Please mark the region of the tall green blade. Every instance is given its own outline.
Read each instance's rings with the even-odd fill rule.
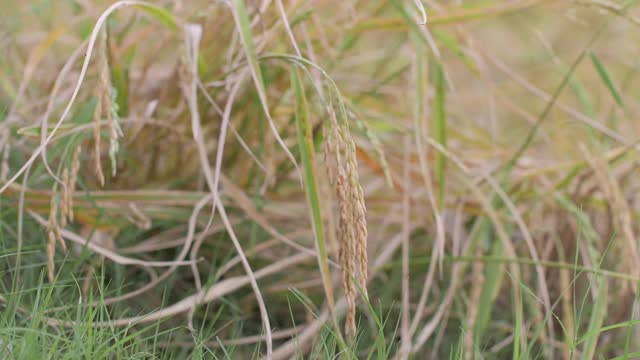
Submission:
[[[291,71],[291,81],[295,96],[295,119],[301,162],[302,160],[304,186],[308,204],[311,210],[311,217],[318,255],[318,261],[327,298],[331,308],[333,309],[333,291],[324,235],[323,221],[319,197],[316,180],[318,178],[315,163],[313,133],[313,128],[310,121],[307,101],[304,90],[297,67],[294,64]]]
[[[589,52],[589,55],[600,77],[607,87],[611,93],[617,104],[622,107],[624,106],[622,98],[618,90],[606,69],[593,52]]]
[[[435,96],[433,106],[433,138],[445,149],[447,149],[447,123],[445,102],[446,100],[446,82],[442,65],[436,60],[434,60],[434,78]],[[444,204],[444,199],[446,183],[445,174],[447,157],[439,151],[436,155],[436,176],[438,183],[438,204],[441,209]]]

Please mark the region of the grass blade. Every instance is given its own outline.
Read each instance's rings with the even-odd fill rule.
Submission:
[[[167,10],[161,7],[145,3],[139,3],[134,6],[142,10],[159,21],[172,31],[176,31],[177,27],[177,23],[173,15]]]
[[[593,305],[592,313],[588,325],[587,333],[594,335],[587,338],[583,348],[583,357],[586,359],[591,359],[595,358],[595,352],[598,344],[599,334],[603,324],[607,311],[608,288],[606,279],[601,277],[598,279],[599,287],[598,296],[597,296]]]
[[[605,68],[593,52],[589,52],[589,55],[600,77],[607,87],[611,93],[617,103],[620,107],[624,106],[622,98],[619,92],[613,82],[613,81]]]
[[[447,123],[445,102],[446,100],[446,82],[442,65],[436,60],[434,60],[434,77],[435,95],[433,107],[433,130],[434,139],[445,149],[447,149]],[[436,155],[436,169],[435,171],[439,189],[438,194],[438,205],[442,209],[445,193],[445,174],[447,157],[439,151]]]
[[[477,308],[480,309],[475,320],[474,337],[474,347],[480,347],[482,339],[492,317],[492,313],[495,306],[495,302],[506,273],[504,264],[490,263],[486,265],[484,277],[485,279]],[[504,255],[504,246],[502,242],[498,241],[492,241],[493,232],[491,228],[491,224],[487,221],[483,220],[482,225],[483,229],[479,234],[480,236],[484,235],[485,239],[492,242],[492,256],[500,257]]]
[[[303,87],[297,67],[294,64],[291,71],[291,83],[294,90],[296,103],[295,106],[295,117],[300,155],[303,167],[303,182],[308,204],[311,210],[311,217],[318,255],[318,260],[325,290],[330,309],[335,318],[333,291],[324,235],[323,218],[322,218],[320,202],[316,180],[318,178],[315,163],[313,135],[313,128],[310,122],[307,102]]]

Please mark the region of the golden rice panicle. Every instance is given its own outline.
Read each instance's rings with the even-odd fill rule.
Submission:
[[[78,146],[74,152],[71,165],[63,170],[62,179],[63,185],[59,205],[60,203],[60,227],[65,228],[68,222],[73,222],[74,217],[73,208],[73,194],[76,188],[77,177],[80,165],[80,156],[81,146]]]
[[[67,223],[68,203],[67,201],[69,196],[69,170],[70,169],[66,168],[63,170],[62,179],[63,184],[62,189],[62,193],[60,199],[60,227],[65,228]]]
[[[57,239],[63,251],[66,251],[66,245],[62,237],[60,225],[58,222],[58,208],[59,206],[57,200],[58,196],[57,189],[57,183],[53,189],[50,204],[50,209],[48,227],[47,260],[47,268],[48,278],[51,283],[53,280],[53,274],[55,270],[54,255],[55,257],[55,245]]]
[[[94,162],[95,166],[94,171],[99,184],[102,186],[104,186],[105,181],[101,163],[101,141],[100,128],[101,110],[102,106],[100,100],[98,100],[96,106],[94,114]],[[99,94],[98,98],[102,97]]]
[[[367,269],[368,264],[367,253],[367,237],[366,210],[362,188],[358,176],[355,144],[346,125],[338,123],[334,110],[329,106],[330,125],[324,151],[326,168],[329,179],[334,187],[339,207],[339,224],[338,228],[339,250],[339,261],[343,270],[343,285],[348,307],[345,329],[347,336],[355,336],[356,332],[356,298],[359,290],[366,298]]]
[[[74,216],[73,205],[74,207],[73,199],[73,195],[76,189],[78,175],[80,167],[80,154],[83,147],[79,145],[76,149],[73,156],[72,160],[71,169],[69,180],[69,190],[67,194],[68,196],[66,200],[67,202],[67,216],[70,222],[74,222]]]
[[[357,164],[355,142],[349,137],[351,150],[348,153],[348,173],[351,184],[350,188],[352,197],[351,199],[352,213],[354,225],[356,253],[356,262],[359,267],[359,285],[365,297],[368,297],[367,289],[368,269],[367,241],[368,233],[366,219],[366,208],[363,190],[359,180]]]

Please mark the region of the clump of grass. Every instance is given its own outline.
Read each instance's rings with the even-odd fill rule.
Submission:
[[[636,48],[637,2],[459,1],[203,1],[150,3],[128,0],[114,3],[64,1],[1,5],[0,50],[0,174],[0,358],[46,358],[58,354],[67,358],[155,357],[160,358],[458,358],[631,358],[638,355],[638,322],[637,167]]]

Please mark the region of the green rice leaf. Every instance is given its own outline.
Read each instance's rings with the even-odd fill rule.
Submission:
[[[309,117],[309,111],[306,97],[297,66],[293,65],[291,72],[291,84],[295,94],[295,120],[299,147],[303,170],[303,182],[308,204],[310,208],[314,234],[316,241],[316,247],[318,251],[318,259],[326,294],[330,303],[333,303],[333,291],[324,235],[324,229],[319,196],[316,180],[318,177],[315,165],[313,130]]]
[[[590,58],[602,80],[605,84],[611,93],[618,105],[622,107],[624,106],[622,98],[614,83],[606,69],[593,52],[589,52]]]
[[[168,28],[174,32],[177,28],[177,22],[173,15],[167,10],[161,7],[148,4],[136,4],[134,6],[142,10],[162,23]]]

